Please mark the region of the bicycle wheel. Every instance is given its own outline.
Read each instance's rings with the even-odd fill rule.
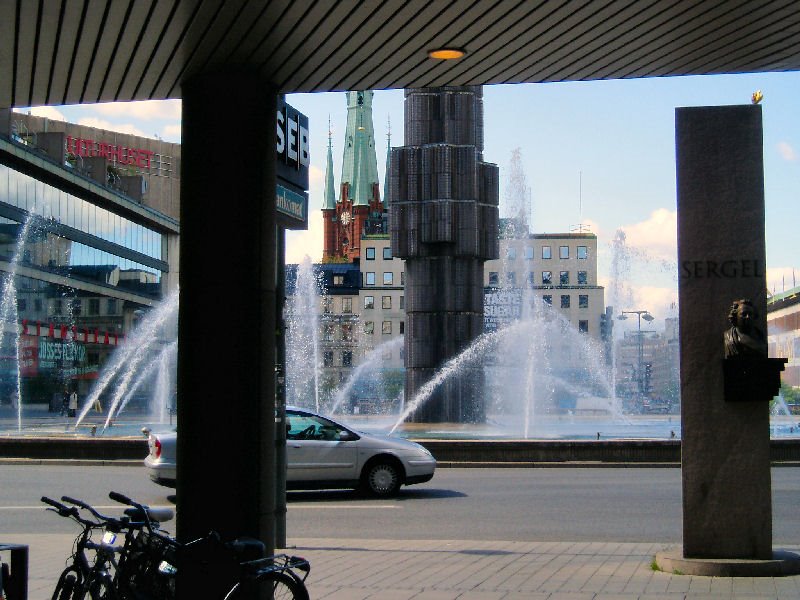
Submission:
[[[290,575],[279,570],[261,575],[254,581],[243,582],[232,597],[238,599],[254,599],[271,598],[275,600],[309,600],[308,593],[303,583]]]
[[[52,596],[52,600],[72,600],[72,595],[77,582],[75,574],[70,571],[65,571],[60,577]]]
[[[116,590],[110,577],[102,577],[100,578],[94,578],[88,581],[82,586],[76,587],[72,600],[117,600]]]

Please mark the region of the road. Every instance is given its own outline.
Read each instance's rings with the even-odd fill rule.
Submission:
[[[287,537],[305,538],[484,539],[514,541],[654,541],[678,544],[682,536],[680,470],[673,468],[551,468],[543,469],[439,469],[430,483],[404,488],[397,498],[389,500],[366,499],[348,491],[326,492],[289,492]],[[39,498],[43,495],[58,497],[65,494],[83,499],[112,513],[118,508],[106,496],[113,489],[152,505],[171,505],[170,490],[149,482],[143,468],[104,466],[34,466],[0,465],[0,538],[16,533],[73,532],[75,526],[53,514],[45,512]],[[772,470],[774,545],[800,543],[800,468],[776,468]]]

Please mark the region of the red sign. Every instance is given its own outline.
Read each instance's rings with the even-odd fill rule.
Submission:
[[[141,168],[150,168],[151,158],[155,152],[144,149],[140,149],[124,147],[88,139],[66,136],[66,146],[67,152],[77,156],[90,157],[105,157],[107,160],[116,162],[123,165],[134,165]]]

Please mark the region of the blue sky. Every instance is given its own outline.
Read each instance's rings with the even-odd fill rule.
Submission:
[[[634,308],[647,308],[662,318],[673,312],[669,305],[677,299],[676,256],[674,112],[676,107],[746,104],[755,90],[763,91],[767,258],[769,290],[779,292],[800,280],[800,237],[796,232],[800,190],[800,73],[759,74],[493,86],[484,88],[485,140],[484,159],[500,166],[502,216],[504,189],[512,150],[520,148],[526,180],[531,189],[533,230],[538,233],[564,232],[582,221],[598,235],[598,260],[600,283],[608,285],[612,240],[618,228],[624,229],[632,259],[630,274]],[[314,261],[321,257],[321,207],[329,117],[333,138],[336,185],[340,183],[343,132],[346,121],[346,101],[343,93],[289,95],[286,100],[310,118],[312,167],[309,231],[288,233],[287,262],[298,262],[308,253]],[[33,112],[89,125],[180,141],[180,101],[33,108]],[[384,175],[387,122],[391,121],[391,144],[396,147],[403,144],[403,91],[377,91],[372,105],[381,185]],[[235,118],[225,114],[221,105],[221,118]]]

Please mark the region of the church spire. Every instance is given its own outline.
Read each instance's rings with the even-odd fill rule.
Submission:
[[[390,178],[391,156],[391,119],[389,115],[387,118],[387,149],[386,154],[385,177],[383,192],[383,202],[384,210],[388,211],[391,202],[390,191]]]
[[[354,206],[368,206],[371,199],[373,184],[378,184],[377,162],[372,117],[372,100],[374,92],[367,90],[361,91],[347,92],[348,110],[341,184],[349,184],[351,200]]]
[[[336,210],[336,191],[333,172],[332,143],[332,134],[330,120],[329,116],[329,123],[327,161],[326,169],[324,195],[323,204],[323,210]]]

